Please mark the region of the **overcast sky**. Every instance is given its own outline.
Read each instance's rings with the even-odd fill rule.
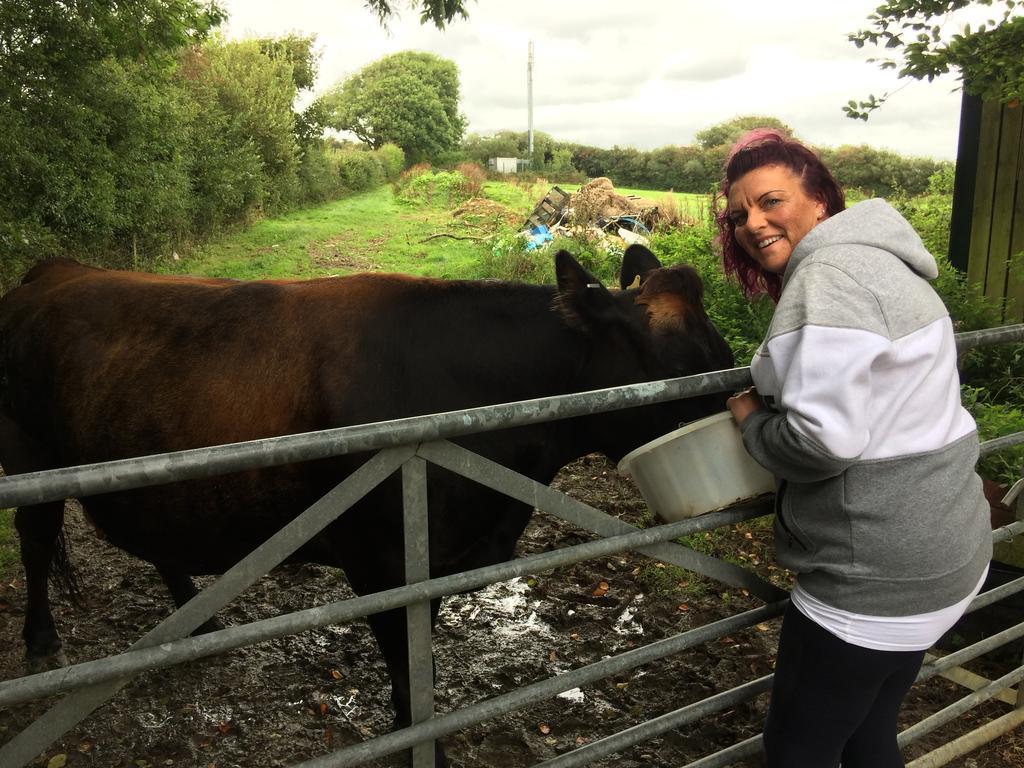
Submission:
[[[642,148],[691,144],[697,131],[741,114],[769,114],[786,121],[802,139],[819,145],[866,144],[908,155],[955,159],[961,97],[954,77],[929,83],[909,82],[866,122],[847,119],[840,107],[848,101],[900,88],[904,83],[866,60],[880,52],[856,48],[846,36],[862,27],[880,0],[785,0],[773,3],[749,0],[469,0],[469,20],[455,20],[444,32],[418,23],[418,13],[396,0],[401,14],[384,30],[361,0],[221,0],[231,16],[223,31],[232,39],[301,33],[316,34],[321,57],[318,93],[377,59],[400,50],[428,51],[456,62],[461,76],[461,110],[468,120],[468,131],[527,130],[527,42],[534,41],[533,95],[535,128],[562,140],[609,148],[615,145]]]

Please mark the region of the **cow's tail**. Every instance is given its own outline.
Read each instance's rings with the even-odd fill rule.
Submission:
[[[51,585],[59,595],[69,600],[77,606],[82,605],[82,593],[79,579],[70,557],[70,541],[66,533],[66,525],[62,525],[55,540],[53,554],[50,565],[49,580]]]

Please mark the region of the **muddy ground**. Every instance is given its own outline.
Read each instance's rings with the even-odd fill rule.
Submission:
[[[268,768],[298,763],[387,731],[390,718],[386,671],[365,623],[357,622],[279,640],[139,678],[38,758],[34,765],[145,768],[172,766]],[[759,605],[753,598],[629,553],[523,578],[447,601],[435,633],[438,710],[444,712]],[[779,620],[775,620],[448,736],[444,742],[456,768],[516,768],[533,765],[648,719],[771,672]],[[54,609],[71,663],[119,652],[170,611],[156,572],[105,544],[73,513],[73,556],[88,597],[84,607],[62,602]],[[761,697],[593,764],[621,768],[675,768],[759,732],[768,697]],[[350,594],[342,578],[324,567],[285,567],[256,585],[220,614],[227,624],[237,624],[338,599]],[[576,497],[635,523],[648,515],[633,487],[599,457],[587,457],[564,470],[555,484]],[[724,552],[782,584],[787,576],[773,565],[768,527],[756,524],[700,538],[694,546]],[[0,586],[0,680],[22,675],[23,578],[17,571]],[[949,764],[966,768],[1024,767],[1024,732],[1019,730]],[[903,711],[904,726],[917,721],[965,694],[965,690],[940,678],[915,687]],[[518,547],[521,555],[582,542],[590,536],[537,514]],[[906,750],[911,759],[981,722],[1008,712],[1008,704],[987,703]],[[8,741],[51,703],[36,702],[0,712],[0,743]],[[976,669],[992,678],[1018,664],[984,659]],[[404,762],[396,755],[372,765],[399,766]]]

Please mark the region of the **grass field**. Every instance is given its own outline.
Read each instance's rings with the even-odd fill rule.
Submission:
[[[369,270],[393,271],[416,275],[455,277],[462,275],[479,255],[480,241],[428,237],[452,228],[452,213],[441,209],[407,206],[396,200],[388,186],[375,190],[259,222],[246,230],[221,236],[205,245],[172,269],[200,275],[229,277],[238,279],[312,277]]]
[[[168,266],[169,271],[244,279],[273,278],[305,278],[372,270],[447,278],[476,277],[475,266],[493,245],[486,239],[455,239],[439,233],[455,234],[461,237],[481,237],[479,232],[465,228],[448,210],[403,204],[385,187],[260,222],[244,230],[219,236],[184,260]],[[507,206],[525,218],[553,184],[545,183],[524,184],[490,180],[484,184],[483,196]],[[673,193],[684,213],[699,216],[708,202],[706,196]],[[619,189],[623,193],[657,201],[669,193],[646,190]],[[567,191],[574,191],[579,185],[558,185]]]

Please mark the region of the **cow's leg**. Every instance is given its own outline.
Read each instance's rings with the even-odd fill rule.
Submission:
[[[406,627],[406,612],[403,608],[370,615],[368,620],[389,670],[392,686],[392,701],[395,712],[394,728],[398,730],[411,724],[411,706],[408,658],[408,639]],[[448,764],[441,742],[436,740],[435,745],[435,768],[445,768]],[[431,600],[431,628],[433,628],[440,606],[440,599]]]
[[[15,526],[19,536],[21,557],[26,577],[26,604],[23,637],[26,647],[26,664],[30,674],[66,664],[62,648],[62,641],[57,631],[51,612],[48,589],[48,582],[51,568],[69,569],[65,554],[59,545],[64,515],[64,500],[18,508],[15,517]]]
[[[176,606],[180,608],[198,593],[191,576],[159,564],[153,564],[164,582],[174,601]],[[192,632],[193,636],[223,629],[225,627],[215,615],[209,619]]]

